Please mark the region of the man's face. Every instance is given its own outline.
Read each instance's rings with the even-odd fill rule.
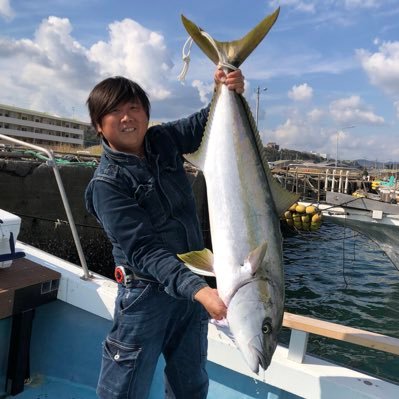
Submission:
[[[110,147],[115,150],[127,153],[131,153],[140,156],[144,154],[144,145],[143,147],[144,138],[148,128],[148,118],[144,109],[140,101],[133,101],[119,104],[110,112],[102,117],[101,125],[97,125],[97,130],[102,133],[104,137],[108,142]]]

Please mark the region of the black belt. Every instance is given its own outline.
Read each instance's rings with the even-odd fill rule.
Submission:
[[[149,279],[141,276],[129,269],[123,266],[117,266],[115,269],[114,275],[116,282],[117,282],[127,287],[131,286],[132,283],[137,280],[147,281],[150,282],[160,284],[159,282],[153,279]]]

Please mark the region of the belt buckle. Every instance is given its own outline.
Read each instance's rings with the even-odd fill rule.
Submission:
[[[132,275],[126,271],[125,267],[121,266],[118,266],[115,268],[114,275],[116,282],[122,284],[126,286],[132,282]]]

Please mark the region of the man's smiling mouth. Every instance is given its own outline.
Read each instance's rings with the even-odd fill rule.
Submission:
[[[123,127],[122,132],[128,132],[126,133],[133,132],[134,132],[138,129],[134,127],[130,127],[132,128],[124,128]]]

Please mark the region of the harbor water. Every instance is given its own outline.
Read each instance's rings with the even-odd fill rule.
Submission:
[[[312,317],[399,338],[399,272],[377,245],[362,235],[348,228],[325,221],[318,232],[284,235],[284,255],[286,286],[286,311],[293,313]],[[388,353],[313,335],[309,336],[308,352],[358,370],[399,383],[399,357]],[[283,329],[282,342],[288,342],[288,332]]]

